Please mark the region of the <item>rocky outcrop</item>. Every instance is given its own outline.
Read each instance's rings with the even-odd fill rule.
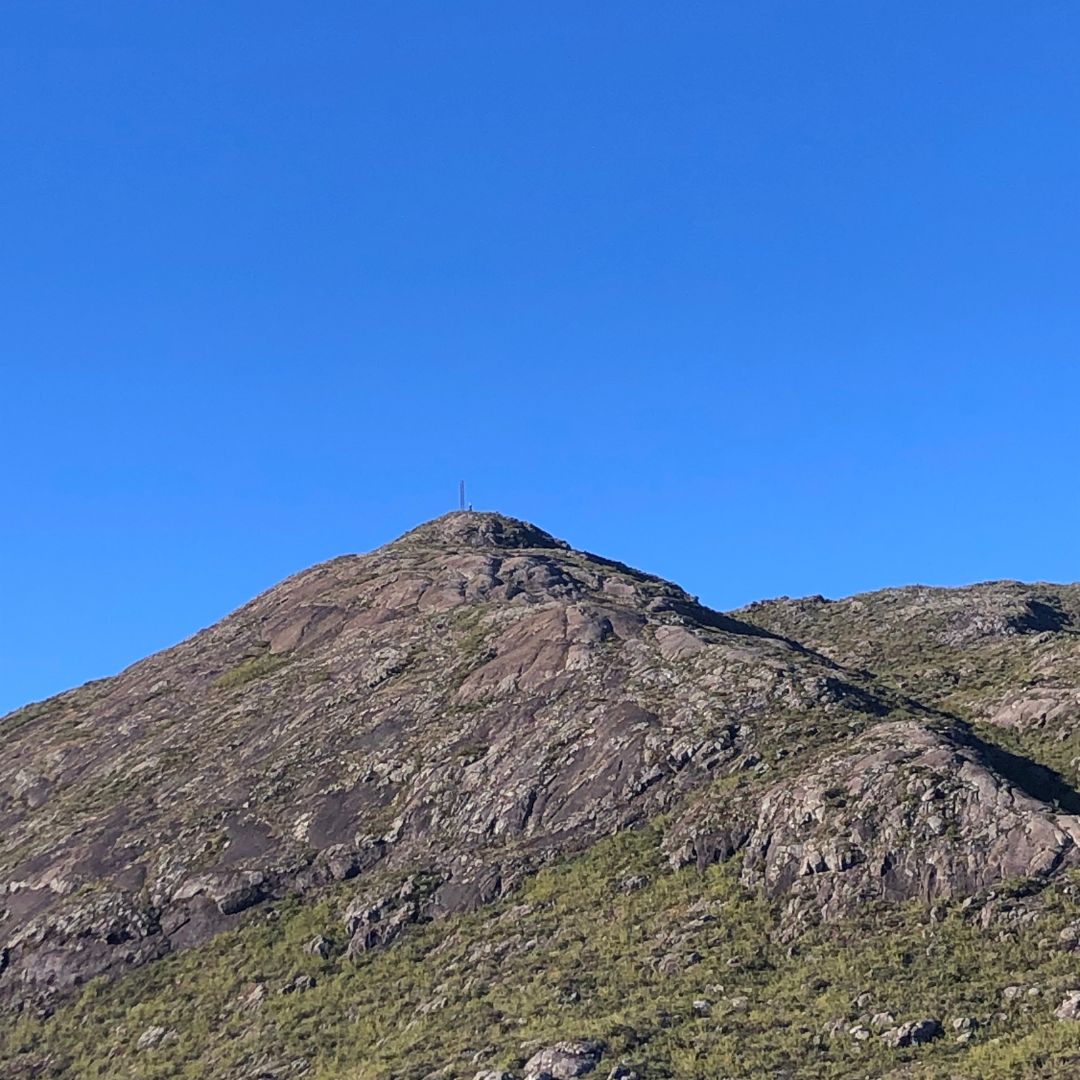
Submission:
[[[525,1067],[525,1080],[570,1080],[593,1072],[598,1067],[606,1046],[600,1041],[592,1039],[572,1039],[561,1041],[539,1051],[529,1059]]]
[[[1071,732],[1080,727],[1080,689],[1073,687],[1066,688],[1049,686],[1010,692],[987,718],[988,724],[1021,731],[1034,728],[1048,729],[1056,734]]]
[[[923,1045],[941,1037],[943,1033],[943,1027],[938,1019],[928,1018],[908,1022],[896,1028],[885,1032],[882,1037],[890,1046],[897,1048]]]
[[[846,601],[776,601],[727,615],[709,610],[675,585],[567,545],[534,526],[495,514],[448,514],[365,556],[344,556],[298,574],[189,640],[121,672],[0,719],[0,1003],[40,1008],[94,976],[115,974],[207,940],[279,900],[337,886],[354,891],[345,922],[307,946],[323,958],[389,946],[413,924],[475,909],[505,894],[554,857],[664,814],[672,863],[701,865],[739,855],[744,884],[786,901],[793,912],[841,913],[864,900],[957,896],[1015,876],[1045,877],[1077,863],[1079,798],[1066,780],[977,738],[957,711],[1014,733],[1072,730],[1080,665],[1073,629],[1080,621],[1078,591],[1007,584],[964,590],[896,590]],[[1029,674],[1014,686],[1019,652]]]
[[[122,673],[4,718],[5,754],[0,766],[0,946],[7,948],[0,998],[26,1003],[207,939],[268,902],[357,877],[357,894],[366,896],[371,875],[429,872],[439,880],[430,897],[349,915],[350,951],[387,944],[412,920],[467,910],[502,894],[545,859],[651,817],[757,753],[760,718],[780,715],[830,717],[856,724],[889,707],[830,663],[749,624],[706,610],[675,585],[571,548],[533,526],[494,514],[447,514],[368,556],[344,556],[293,577],[195,637]]]
[[[1055,1010],[1054,1015],[1059,1020],[1065,1020],[1074,1021],[1080,1019],[1080,991],[1073,990],[1068,992],[1063,1000]]]
[[[669,839],[673,862],[705,862],[743,852],[743,878],[747,885],[813,908],[826,917],[840,916],[864,901],[963,896],[1007,879],[1041,876],[1080,862],[1080,817],[1055,811],[1046,798],[1053,781],[1047,774],[1045,790],[1026,789],[1002,773],[1001,755],[961,728],[932,728],[911,720],[877,724],[842,751],[826,755],[808,772],[768,788],[740,808],[743,824],[726,823],[718,833],[701,827],[711,808],[705,797]]]

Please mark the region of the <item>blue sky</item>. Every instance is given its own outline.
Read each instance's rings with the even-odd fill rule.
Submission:
[[[0,485],[0,712],[120,668],[199,629],[289,573],[340,552],[366,550],[453,506],[462,476],[476,505],[531,519],[573,543],[670,577],[718,608],[778,594],[840,595],[894,584],[1077,578],[1077,436],[1080,255],[1080,14],[1073,3],[686,2],[241,3],[10,1],[0,6],[0,300],[0,424],[5,452]]]

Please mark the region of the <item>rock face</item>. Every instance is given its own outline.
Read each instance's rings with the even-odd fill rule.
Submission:
[[[502,895],[543,862],[662,813],[670,814],[669,855],[677,865],[741,856],[746,885],[834,915],[864,899],[955,896],[1018,875],[1049,875],[1077,863],[1080,799],[1064,779],[996,747],[951,711],[969,665],[980,672],[979,694],[966,703],[993,728],[1041,732],[1074,716],[1080,661],[1072,628],[1080,619],[1080,599],[1067,589],[986,586],[974,591],[899,590],[849,601],[776,601],[727,616],[704,607],[677,586],[569,546],[536,527],[498,514],[448,514],[367,555],[341,557],[292,577],[193,638],[126,670],[0,719],[0,1004],[37,1007],[97,975],[116,973],[206,940],[273,900],[355,880],[356,898],[340,931],[307,944],[320,957],[386,947],[415,922],[476,908]],[[1035,682],[1009,686],[1018,648]],[[539,1070],[569,1076],[570,1049]],[[368,886],[384,872],[398,875],[390,892]]]
[[[501,894],[538,861],[644,819],[756,751],[756,718],[784,707],[862,718],[883,707],[828,663],[765,631],[703,608],[677,586],[570,548],[533,526],[496,515],[465,513],[441,517],[368,556],[344,556],[291,578],[204,632],[113,677],[83,687],[4,718],[5,754],[0,767],[0,937],[7,950],[0,997],[27,1002],[204,940],[268,900],[367,874],[376,866],[415,868],[425,879],[412,897],[379,897],[349,916],[353,951],[386,944],[411,920],[472,908]]]
[[[841,914],[864,901],[962,896],[1007,879],[1045,875],[1080,862],[1080,817],[1056,812],[1037,796],[1038,782],[1025,774],[1009,779],[1001,754],[958,727],[929,727],[913,720],[879,723],[838,753],[827,755],[803,775],[768,788],[749,808],[751,816],[733,840],[729,819],[718,834],[701,827],[695,819],[710,812],[708,795],[696,803],[681,830],[693,836],[680,852],[704,862],[745,850],[743,877],[748,886],[762,886],[768,895],[801,898],[828,917]],[[713,809],[717,820],[731,809],[729,800]]]

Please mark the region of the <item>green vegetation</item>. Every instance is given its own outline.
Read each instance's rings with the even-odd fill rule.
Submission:
[[[48,1018],[28,1012],[0,1023],[0,1077],[50,1077],[54,1080],[236,1080],[303,1075],[310,1080],[468,1080],[481,1068],[506,1068],[516,1074],[535,1048],[565,1037],[594,1034],[610,1048],[597,1078],[622,1061],[650,1080],[905,1078],[1014,1080],[1080,1075],[1080,1022],[1058,1022],[1053,1010],[1079,983],[1080,875],[1060,872],[1052,884],[1018,881],[984,896],[925,905],[867,905],[842,920],[823,924],[741,886],[739,862],[673,871],[662,853],[663,820],[548,865],[513,895],[472,914],[411,926],[387,948],[346,958],[345,911],[358,892],[401,900],[404,877],[378,870],[323,893],[253,909],[237,928],[193,949],[86,987]],[[988,724],[1010,694],[1080,685],[1080,635],[1039,629],[1047,619],[1015,588],[924,596],[918,589],[841,602],[801,601],[754,607],[745,617],[836,659],[841,669],[805,668],[780,649],[761,652],[723,641],[706,692],[696,693],[699,660],[634,665],[612,637],[591,655],[601,657],[527,763],[544,771],[571,760],[593,706],[623,694],[679,724],[669,705],[685,694],[694,744],[754,750],[694,796],[712,824],[739,820],[768,789],[794,780],[886,718],[954,729],[959,718],[1000,749],[1001,772],[1070,808],[1080,752],[1078,717],[1014,729]],[[85,831],[122,805],[139,815],[145,793],[209,790],[219,753],[233,768],[247,716],[301,716],[280,753],[245,774],[244,799],[287,828],[289,858],[310,859],[296,815],[316,780],[345,795],[369,767],[371,720],[381,719],[390,733],[379,764],[396,785],[427,770],[446,769],[443,789],[428,788],[437,830],[465,767],[487,757],[497,778],[499,745],[480,711],[500,709],[490,698],[456,692],[488,658],[505,621],[494,603],[428,614],[424,634],[378,653],[355,679],[335,652],[301,657],[285,676],[254,687],[251,701],[233,691],[273,675],[289,661],[249,639],[250,655],[216,678],[209,708],[185,714],[149,686],[127,713],[104,712],[108,728],[94,728],[94,687],[14,713],[0,733],[35,723],[66,752],[135,718],[155,738],[150,748],[57,786],[32,835],[14,837],[0,865],[13,866],[41,849],[44,829],[57,839]],[[219,865],[228,836],[221,805],[185,795],[182,814],[168,821],[185,832],[185,871]],[[875,817],[852,795],[829,775],[820,834],[840,839]],[[912,844],[924,789],[909,782],[920,766],[900,762],[898,848]],[[881,1030],[930,1016],[943,1022],[944,1034],[927,1046],[894,1049]],[[363,830],[374,837],[390,830],[401,802],[364,809]],[[438,890],[441,874],[413,874],[409,900]],[[516,852],[471,843],[462,851],[495,862]],[[1024,757],[1058,770],[1061,785],[1026,771]],[[420,699],[444,703],[409,728],[410,708]],[[326,958],[306,947],[318,935],[334,943]],[[594,576],[596,564],[572,553],[565,560]],[[965,839],[954,820],[941,833],[957,845]],[[630,580],[626,568],[604,563],[605,576]],[[328,709],[311,735],[312,704]],[[437,834],[451,854],[462,834]],[[745,704],[734,697],[714,687],[745,687]],[[214,753],[195,757],[196,731]],[[667,586],[634,577],[645,594]],[[390,706],[382,716],[370,702],[384,694]]]
[[[1026,586],[1009,583],[990,584],[958,590],[890,590],[834,602],[818,600],[760,602],[736,614],[772,632],[790,636],[852,669],[868,674],[876,691],[886,688],[946,715],[970,722],[982,740],[1055,771],[1067,785],[1080,783],[1080,716],[1072,715],[1048,724],[1031,723],[1017,729],[987,722],[1009,699],[1080,684],[1080,598],[1080,586]],[[1034,632],[1026,625],[1031,618],[1050,614],[1055,631]]]
[[[264,653],[244,660],[237,666],[224,672],[214,680],[214,685],[224,689],[233,689],[268,675],[278,670],[289,662],[287,656]]]
[[[979,905],[871,907],[852,919],[809,927],[794,941],[781,935],[777,910],[738,885],[738,863],[672,872],[661,857],[659,827],[620,834],[531,878],[519,893],[477,913],[412,927],[391,947],[350,960],[341,955],[343,910],[351,891],[344,888],[316,903],[288,902],[209,942],[109,983],[99,980],[46,1021],[25,1015],[0,1032],[0,1061],[49,1063],[39,1075],[87,1080],[243,1077],[275,1064],[306,1061],[315,1080],[419,1080],[437,1068],[469,1080],[481,1065],[517,1069],[538,1044],[587,1033],[607,1041],[610,1061],[636,1064],[646,1076],[698,1080],[759,1077],[826,1078],[879,1076],[1011,1078],[1071,1076],[1080,1065],[1080,1024],[1056,1021],[1052,1010],[1077,980],[1075,959],[1057,946],[1059,930],[1080,917],[1073,880],[1025,899],[1038,918],[1010,920],[989,934],[978,918]],[[946,1036],[922,1048],[890,1049],[876,1032],[861,1042],[849,1030],[882,1010],[903,1021],[933,1016],[946,1024]],[[950,1020],[973,1016],[980,1025],[970,1044],[958,1044]],[[324,961],[304,948],[317,933],[338,943],[337,955]],[[136,1050],[139,1035],[154,1025],[175,1033],[153,1049]],[[277,992],[299,975],[311,975],[317,984],[304,992]],[[1000,888],[994,903],[1007,906],[1016,899]],[[1025,988],[1013,1000],[1001,994],[1011,984]]]
[[[31,704],[23,707],[11,713],[4,718],[0,718],[0,728],[6,737],[11,735],[16,731],[42,717],[46,716],[55,709],[55,702],[50,700]]]

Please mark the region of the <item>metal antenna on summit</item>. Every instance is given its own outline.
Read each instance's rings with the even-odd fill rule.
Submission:
[[[460,511],[465,511],[466,507],[465,488],[465,482],[463,479],[460,483],[459,493],[460,499]]]

